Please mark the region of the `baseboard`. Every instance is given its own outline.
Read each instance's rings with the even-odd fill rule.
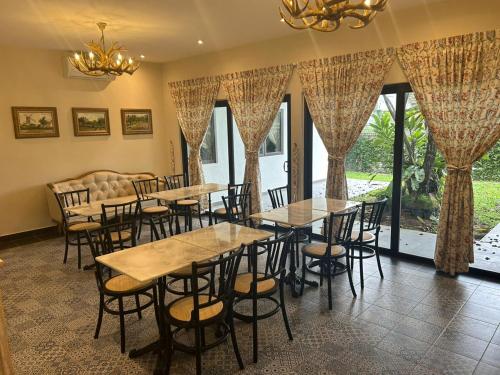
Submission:
[[[49,227],[41,228],[23,232],[1,236],[0,237],[0,243],[9,242],[23,242],[27,240],[31,240],[36,239],[40,240],[43,239],[56,237],[60,235],[57,224]]]

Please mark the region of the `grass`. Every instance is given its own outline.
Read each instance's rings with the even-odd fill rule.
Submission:
[[[375,177],[373,174],[365,172],[350,171],[346,171],[346,177],[351,179],[366,180],[371,180],[376,181],[391,182],[392,180],[392,175],[390,174],[375,174]]]

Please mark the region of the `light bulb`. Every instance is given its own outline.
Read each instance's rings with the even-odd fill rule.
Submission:
[[[117,57],[118,60],[122,60],[122,55],[119,53]]]
[[[284,23],[285,21],[283,17],[282,19],[281,17],[280,22]]]
[[[133,63],[133,59],[131,58],[129,58],[128,61],[129,64],[132,64]]]
[[[120,65],[121,61],[117,59],[116,62],[117,65]]]
[[[204,43],[203,40],[201,40],[201,39],[196,42],[200,45],[202,45]]]
[[[141,54],[140,57],[142,59],[146,58],[145,57],[145,56]]]
[[[75,53],[74,56],[75,60],[79,60],[80,58],[79,54],[77,53]]]
[[[92,59],[94,58],[94,56],[93,52],[89,52],[89,58]]]

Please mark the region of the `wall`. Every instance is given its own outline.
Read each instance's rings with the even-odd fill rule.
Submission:
[[[239,71],[355,52],[391,46],[399,46],[403,44],[478,31],[488,30],[498,27],[498,14],[500,14],[500,1],[482,0],[437,0],[433,1],[409,1],[409,6],[393,11],[389,10],[378,15],[374,22],[365,29],[351,30],[345,26],[333,33],[323,33],[311,31],[299,32],[294,36],[243,46],[228,50],[180,60],[164,64],[164,83],[166,120],[170,123],[175,123],[175,109],[168,91],[167,82],[172,81],[212,75],[216,75]],[[303,98],[298,76],[294,72],[286,92],[291,93],[292,143],[297,143],[299,150],[303,150]],[[386,79],[386,83],[394,83],[407,81],[398,63],[395,62]],[[178,131],[171,131],[168,135],[175,145],[176,158],[180,158],[181,152]],[[218,99],[225,99],[225,93],[221,90]],[[300,152],[300,169],[302,169],[302,152]],[[302,173],[298,179],[302,183]]]
[[[2,48],[0,66],[0,236],[54,225],[48,215],[44,186],[49,182],[78,175],[94,169],[110,169],[120,171],[151,171],[155,173],[166,173],[169,164],[166,123],[163,108],[162,66],[158,64],[145,64],[131,76],[123,76],[109,82],[65,78],[63,74],[63,52],[7,48]],[[60,138],[15,139],[10,106],[48,106],[57,107],[60,134]],[[71,107],[103,107],[109,109],[111,136],[75,137],[73,131]],[[154,135],[122,136],[120,113],[120,108],[152,108]]]

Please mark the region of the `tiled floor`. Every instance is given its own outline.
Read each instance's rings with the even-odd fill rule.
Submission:
[[[260,355],[258,364],[251,363],[251,330],[249,324],[237,323],[237,335],[246,368],[242,373],[333,374],[500,374],[500,283],[463,276],[452,278],[436,274],[432,268],[383,257],[384,280],[380,280],[374,260],[365,263],[365,289],[361,292],[357,283],[358,298],[353,299],[345,275],[334,280],[334,311],[328,311],[326,288],[307,288],[302,298],[294,299],[287,293],[287,307],[294,336],[293,342],[288,342],[281,316],[277,315],[259,324]],[[63,242],[62,238],[51,238],[28,244],[12,243],[17,246],[0,251],[0,257],[8,263],[0,273],[0,283],[7,319],[15,367],[18,374],[102,374],[151,374],[155,361],[153,354],[133,361],[119,352],[119,318],[105,315],[99,340],[92,339],[97,315],[98,296],[93,271],[77,271],[74,250],[66,266],[62,264]],[[126,319],[127,349],[141,346],[153,340],[157,332],[152,309],[139,321],[134,315]],[[222,374],[239,372],[229,343],[204,353],[203,368],[205,374]],[[171,374],[187,374],[194,372],[194,357],[175,352]],[[90,262],[90,257],[85,250],[85,262]]]

